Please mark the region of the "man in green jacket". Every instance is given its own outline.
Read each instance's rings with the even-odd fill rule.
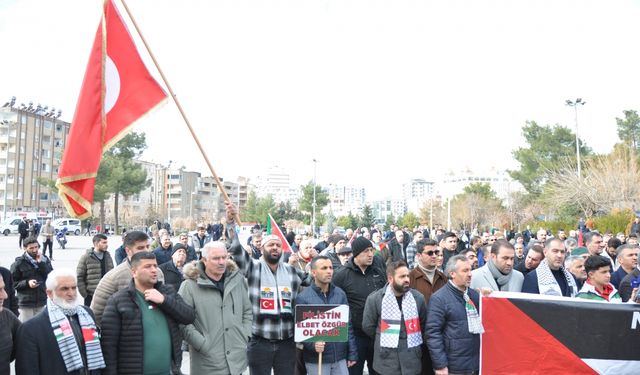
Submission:
[[[213,241],[205,244],[201,251],[202,258],[198,263],[186,265],[184,269],[185,279],[178,292],[186,304],[194,308],[196,315],[195,323],[181,326],[184,339],[189,345],[191,374],[228,374],[235,375],[243,373],[248,365],[246,352],[248,339],[251,334],[252,310],[244,277],[232,261],[227,260],[227,250],[225,244],[219,241]]]

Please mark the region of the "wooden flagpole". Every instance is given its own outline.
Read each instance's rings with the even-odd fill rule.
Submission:
[[[209,168],[218,186],[218,188],[224,199],[227,203],[232,203],[224,188],[224,187],[207,156],[185,113],[170,85],[145,39],[138,26],[127,5],[125,0],[121,0],[125,10],[142,41],[161,77],[187,126]],[[239,215],[239,206],[237,211],[234,216],[237,224],[240,225],[241,223]]]

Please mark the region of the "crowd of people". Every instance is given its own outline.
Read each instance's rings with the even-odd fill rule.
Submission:
[[[481,296],[500,291],[541,294],[602,301],[636,303],[640,278],[637,234],[619,236],[579,227],[577,231],[551,233],[541,228],[536,234],[488,232],[477,235],[454,231],[392,228],[388,233],[369,227],[326,234],[317,242],[301,233],[288,236],[293,253],[283,251],[282,237],[256,229],[246,243],[241,243],[234,226],[235,206],[227,204],[227,225],[215,240],[201,224],[194,235],[180,234],[175,244],[166,229],[155,230],[151,239],[145,232],[129,231],[112,258],[106,234],[95,234],[92,247],[81,256],[76,269],[54,268],[35,237],[29,236],[20,241],[24,253],[7,269],[0,267],[0,375],[9,374],[10,364],[15,357],[15,374],[181,374],[183,351],[188,350],[190,374],[242,374],[248,368],[252,375],[328,374],[361,375],[366,367],[369,374],[475,374],[479,372],[480,336],[484,330],[478,309]],[[294,342],[296,304],[350,306],[347,342]]]

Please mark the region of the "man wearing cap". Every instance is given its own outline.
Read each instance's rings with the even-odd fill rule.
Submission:
[[[346,246],[336,251],[336,252],[340,262],[340,266],[336,268],[334,266],[334,271],[335,271],[345,265],[351,257],[352,255],[352,248],[347,246]]]
[[[340,268],[342,264],[336,252],[343,248],[346,244],[345,237],[339,234],[333,234],[327,239],[328,245],[320,254],[321,255],[329,257],[332,261],[333,266],[335,271]]]
[[[111,255],[108,251],[108,239],[106,235],[102,234],[96,234],[93,238],[93,247],[85,252],[78,261],[77,270],[77,283],[78,291],[84,299],[84,306],[90,307],[93,295],[100,281],[108,271],[114,268],[113,261]]]
[[[183,244],[179,243],[172,248],[171,260],[162,264],[158,267],[164,275],[165,279],[164,283],[173,287],[177,292],[179,289],[181,284],[184,279],[183,273],[183,269],[186,259],[186,248]]]
[[[178,244],[174,245],[174,248],[180,244],[184,246],[186,250],[186,259],[185,263],[189,263],[189,262],[198,260],[198,257],[195,250],[192,245],[191,247],[189,244],[189,237],[187,233],[181,233],[178,238]]]
[[[368,371],[370,375],[378,374],[373,368],[374,342],[363,330],[362,321],[366,300],[371,293],[383,287],[386,282],[386,275],[384,262],[380,256],[374,256],[374,250],[372,242],[363,237],[358,237],[351,244],[352,256],[343,267],[336,272],[333,279],[334,284],[340,288],[346,293],[350,309],[358,354],[358,362],[353,366],[349,368],[349,375],[362,375],[365,362],[367,363]]]
[[[294,371],[296,359],[296,349],[294,339],[294,302],[301,285],[306,286],[310,285],[310,278],[308,274],[286,263],[280,261],[283,252],[281,239],[275,235],[265,235],[262,240],[262,256],[260,260],[253,259],[243,248],[239,241],[234,229],[236,207],[231,203],[227,202],[227,236],[231,242],[229,251],[237,264],[240,271],[247,279],[249,294],[253,312],[252,334],[247,351],[251,375],[269,375],[273,371],[273,375],[291,375]]]

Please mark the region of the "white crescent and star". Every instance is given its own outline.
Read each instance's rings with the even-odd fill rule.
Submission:
[[[117,67],[110,57],[107,54],[105,61],[105,91],[104,107],[105,115],[114,107],[118,99],[120,91],[120,78],[119,73]]]

